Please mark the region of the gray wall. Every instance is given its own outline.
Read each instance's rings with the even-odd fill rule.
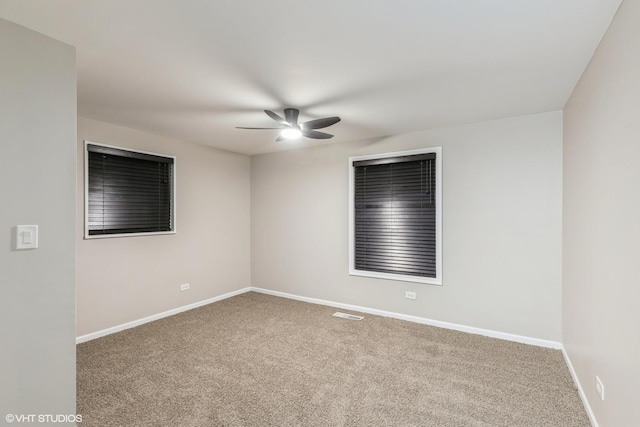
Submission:
[[[346,143],[254,156],[251,163],[251,193],[252,285],[277,291],[406,314],[547,340],[561,341],[561,187],[562,113],[552,112],[541,114],[394,136],[375,140]],[[431,146],[443,146],[443,286],[430,285],[348,276],[348,156],[396,151]],[[405,290],[417,292],[417,301],[404,299]]]
[[[76,76],[74,48],[4,20],[0,19],[0,159],[0,192],[2,199],[0,222],[2,241],[0,252],[0,413],[4,421],[5,414],[75,414],[75,202]],[[15,251],[15,227],[19,224],[39,224],[39,249]]]
[[[640,0],[625,0],[566,106],[564,111],[563,218],[563,330],[564,344],[600,426],[640,426],[640,408],[637,387],[640,380]],[[595,390],[595,375],[603,381],[605,388],[605,401],[600,400]]]
[[[77,322],[78,336],[91,333],[214,297],[249,286],[250,282],[250,157],[83,118],[79,118],[77,152],[77,242],[78,252],[77,295],[78,305]],[[83,240],[84,176],[83,145],[84,139],[106,144],[176,156],[177,233],[173,235],[142,236]],[[181,292],[178,286],[183,283],[190,283],[190,290]]]

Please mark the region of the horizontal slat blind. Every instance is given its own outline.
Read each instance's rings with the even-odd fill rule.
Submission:
[[[362,270],[434,278],[436,277],[436,167],[435,154],[386,159],[382,162],[354,162],[355,181],[354,185],[355,227],[355,269]]]
[[[173,159],[96,146],[88,145],[88,235],[98,235],[172,231],[172,211]]]

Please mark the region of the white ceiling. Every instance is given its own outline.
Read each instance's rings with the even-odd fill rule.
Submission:
[[[78,77],[78,114],[82,116],[247,154],[256,154],[296,147],[384,136],[445,126],[562,109],[622,0],[186,0],[0,0],[0,16],[77,47]],[[281,114],[284,107],[301,108],[301,121],[338,115],[343,121],[323,131],[335,134],[334,139],[274,142],[277,131],[239,130],[234,126],[270,126],[274,124],[261,110],[270,109]]]

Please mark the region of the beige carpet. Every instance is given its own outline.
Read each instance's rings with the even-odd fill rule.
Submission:
[[[79,345],[77,349],[77,412],[83,415],[82,427],[139,426],[560,426],[591,426],[560,351],[547,349],[364,314],[365,320],[353,321],[331,317],[336,309],[264,295],[252,292]]]

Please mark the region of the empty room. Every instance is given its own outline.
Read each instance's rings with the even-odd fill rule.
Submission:
[[[634,427],[640,419],[640,329],[640,0],[283,1],[123,0],[0,0],[0,139],[3,248],[0,252],[0,424],[68,426],[557,426]]]

